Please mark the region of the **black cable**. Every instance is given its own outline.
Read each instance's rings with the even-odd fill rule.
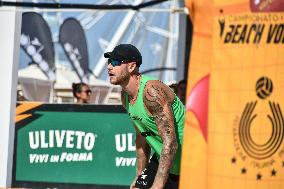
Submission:
[[[170,0],[155,0],[148,2],[142,3],[138,5],[124,5],[120,4],[114,5],[103,5],[105,4],[100,5],[82,4],[71,4],[63,3],[65,4],[57,3],[41,3],[21,2],[14,2],[2,1],[0,0],[0,7],[4,6],[17,7],[41,8],[52,9],[87,9],[106,10],[119,10],[126,9],[139,10],[139,9],[151,6],[168,1]]]
[[[176,68],[174,67],[161,67],[159,68],[155,68],[142,71],[141,70],[141,74],[144,74],[152,72],[163,71],[176,71]]]
[[[162,3],[167,1],[169,0],[154,0],[152,1],[147,2],[143,3],[142,3],[138,5],[139,9],[151,6]]]

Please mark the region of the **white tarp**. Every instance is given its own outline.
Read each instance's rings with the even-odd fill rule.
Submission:
[[[52,90],[52,82],[51,82],[47,80],[43,80],[39,79],[31,78],[18,77],[18,83],[20,86],[23,93],[23,95],[28,101],[32,101],[49,102]]]
[[[32,64],[25,68],[18,71],[18,77],[19,75],[18,83],[23,92],[24,97],[30,101],[55,102],[52,98],[52,83],[40,69],[36,64]],[[61,65],[56,65],[56,80],[54,86],[54,96],[57,97],[64,98],[64,96],[68,98],[72,97],[72,83],[76,83],[81,82],[75,72],[68,68]],[[91,88],[93,92],[91,96],[91,103],[98,104],[107,104],[109,99],[117,96],[116,94],[120,91],[118,86],[111,85],[108,81],[101,80],[91,76],[88,84]],[[118,101],[115,98],[114,101]]]

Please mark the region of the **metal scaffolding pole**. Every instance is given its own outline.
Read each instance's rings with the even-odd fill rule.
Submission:
[[[13,11],[0,11],[0,22],[1,26],[6,26],[1,28],[1,32],[0,39],[1,43],[0,48],[0,66],[1,64],[0,74],[2,79],[1,88],[1,95],[0,102],[1,106],[0,115],[0,127],[1,125],[0,139],[0,188],[10,188],[12,180],[13,149],[14,145],[15,118],[17,75],[19,60],[20,37],[21,25],[21,13],[17,12],[15,7]]]
[[[117,31],[110,42],[106,50],[104,51],[108,52],[112,51],[114,48],[119,42],[125,33],[129,25],[136,13],[136,11],[129,11],[124,18],[121,24],[117,30]],[[98,78],[100,77],[103,71],[106,67],[106,60],[104,57],[104,55],[102,55],[97,64],[93,70],[94,75]],[[142,0],[136,0],[134,4],[138,4],[142,2]]]

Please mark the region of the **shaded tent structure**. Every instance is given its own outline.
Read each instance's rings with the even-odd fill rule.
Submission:
[[[51,102],[62,103],[73,103],[74,101],[72,90],[72,83],[81,82],[74,71],[61,65],[56,65],[56,79],[55,83],[49,80],[44,73],[40,70],[38,66],[33,64],[23,69],[19,70],[18,75],[18,90],[21,96],[23,96],[26,100],[31,101]],[[110,84],[106,81],[92,77],[90,77],[89,84],[93,92],[91,96],[90,103],[95,104],[120,104],[120,87],[116,86]]]

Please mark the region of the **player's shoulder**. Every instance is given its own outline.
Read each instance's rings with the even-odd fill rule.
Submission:
[[[157,99],[161,99],[161,97],[166,101],[172,101],[174,97],[174,93],[173,92],[167,85],[162,82],[158,80],[149,80],[146,84],[143,92],[144,100],[145,103],[147,100],[152,101],[156,101]]]
[[[145,89],[151,89],[159,87],[159,88],[167,86],[164,84],[164,83],[158,80],[149,80],[145,85]]]

